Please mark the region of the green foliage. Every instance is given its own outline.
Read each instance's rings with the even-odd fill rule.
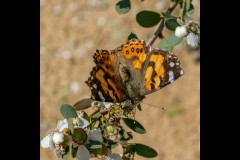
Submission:
[[[98,141],[94,141],[90,140],[88,141],[91,143],[87,144],[87,147],[90,149],[95,149],[102,148],[102,143]]]
[[[72,118],[68,118],[67,120],[68,124],[68,129],[72,132],[70,133],[74,134],[74,129],[73,122]]]
[[[169,46],[167,43],[165,38],[161,39],[161,40],[159,44],[159,48],[163,50],[165,50],[171,52],[173,51],[173,46]]]
[[[143,144],[135,143],[136,144],[131,144],[130,146],[131,150],[135,152],[140,156],[148,158],[153,158],[157,156],[158,155],[156,151],[152,148]]]
[[[85,99],[82,99],[76,102],[73,106],[75,110],[83,110],[88,108],[91,107],[91,103],[94,101],[88,98]]]
[[[160,42],[159,47],[160,48],[164,50],[166,50],[170,52],[174,51],[173,50],[173,47],[181,43],[182,42],[182,38],[180,38],[176,36],[175,35],[174,33],[173,35],[167,38],[163,38]]]
[[[129,118],[122,118],[122,119],[127,126],[134,131],[138,133],[142,134],[146,133],[146,131],[142,125],[137,121]]]
[[[135,33],[131,32],[128,37],[128,40],[134,39],[138,39],[137,35]]]
[[[140,11],[136,16],[136,20],[140,26],[145,27],[152,27],[156,25],[160,22],[161,18],[160,14],[152,11],[148,11],[144,10],[146,11]]]
[[[128,12],[130,10],[131,6],[130,0],[120,0],[115,6],[116,11],[120,14],[124,14]]]
[[[171,15],[166,13],[161,13],[161,15],[164,19],[165,25],[169,30],[174,31],[175,31],[176,27],[180,26],[177,21],[177,17]]]
[[[62,104],[60,110],[60,111],[64,118],[68,119],[69,118],[76,118],[77,116],[77,114],[74,108],[71,106],[67,104]]]
[[[75,158],[77,154],[78,147],[74,148],[75,147],[71,147],[71,151],[70,151],[73,159],[74,158]]]
[[[191,4],[192,0],[184,0],[182,5],[183,7],[182,16],[183,18],[186,14],[191,15],[195,14],[194,13],[194,7],[192,3]]]

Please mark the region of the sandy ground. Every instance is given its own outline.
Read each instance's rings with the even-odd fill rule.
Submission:
[[[41,33],[40,50],[40,87],[40,120],[41,138],[50,132],[50,130],[56,126],[58,120],[64,118],[60,115],[59,108],[61,103],[65,102],[73,105],[77,100],[90,97],[90,90],[84,82],[88,77],[93,66],[92,55],[96,49],[113,49],[126,41],[127,37],[131,31],[136,33],[139,38],[147,40],[152,34],[157,26],[152,28],[142,28],[136,23],[135,16],[140,10],[153,10],[158,12],[163,11],[168,7],[169,1],[165,0],[145,0],[142,4],[140,0],[132,1],[132,7],[129,13],[120,16],[115,10],[114,6],[117,1],[109,0],[40,0],[41,10],[40,35]],[[143,111],[136,112],[136,119],[144,126],[147,131],[144,135],[133,133],[134,139],[130,142],[142,143],[151,146],[158,152],[158,156],[152,160],[199,160],[200,158],[200,87],[200,64],[195,62],[195,57],[199,54],[199,50],[188,49],[185,43],[183,43],[174,48],[174,53],[178,55],[186,74],[172,84],[161,90],[149,95],[144,99],[144,103],[149,103],[158,107],[142,104]],[[50,150],[40,148],[41,160],[54,160],[55,158]],[[195,12],[196,17],[199,17],[199,1],[193,0],[196,9]],[[172,32],[164,30],[164,35],[169,36]],[[146,159],[136,155],[136,160],[141,160]],[[176,15],[180,12],[178,8],[172,13]],[[157,47],[159,40],[154,43],[153,48]],[[166,107],[166,110],[162,110],[161,107]],[[88,113],[93,112],[89,108]]]

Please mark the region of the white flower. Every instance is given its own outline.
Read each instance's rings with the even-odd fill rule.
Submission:
[[[53,139],[52,141],[52,136],[50,135],[48,135],[44,137],[41,141],[41,146],[44,148],[48,148],[53,149],[54,148]]]
[[[121,160],[121,155],[119,154],[113,153],[107,156],[107,160]]]
[[[91,130],[88,135],[88,140],[97,141],[102,142],[103,140],[101,131],[98,127],[98,129]]]
[[[56,144],[60,144],[64,142],[64,135],[61,133],[54,133],[53,138],[53,142]]]
[[[77,123],[79,123],[75,126],[73,127],[76,128],[86,128],[89,124],[90,123],[79,115],[77,118]],[[57,128],[59,132],[63,131],[63,129],[68,128],[68,124],[67,119],[62,120],[58,121]]]
[[[182,26],[178,26],[175,31],[175,35],[180,38],[181,38],[187,35],[188,33],[186,27]]]
[[[68,124],[67,119],[63,119],[65,120],[59,120],[57,126],[58,131],[61,132],[64,130],[62,129],[68,128]]]
[[[83,145],[81,145],[78,147],[77,154],[77,160],[89,160],[91,157],[90,153],[87,148]]]
[[[193,33],[189,33],[187,37],[187,44],[193,47],[197,47],[199,43],[200,38],[199,37],[198,35]]]
[[[75,128],[86,128],[89,124],[90,123],[79,115],[77,118],[78,124],[79,125]]]

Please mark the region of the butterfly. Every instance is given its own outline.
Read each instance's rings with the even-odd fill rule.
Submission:
[[[170,84],[184,74],[182,67],[180,66],[180,62],[177,56],[170,52],[160,49],[153,49],[143,40],[132,39],[113,50],[96,50],[93,56],[94,61],[96,65],[92,70],[88,79],[85,83],[90,87],[91,91],[91,99],[98,101],[119,103],[124,101],[129,100],[134,104],[139,104],[142,99],[148,94],[152,93]]]

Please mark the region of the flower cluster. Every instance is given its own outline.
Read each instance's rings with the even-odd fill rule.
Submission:
[[[192,21],[187,22],[183,23],[179,18],[178,20],[178,24],[179,22],[180,26],[176,27],[175,31],[175,35],[180,38],[182,38],[186,37],[186,41],[188,45],[194,48],[195,47],[199,46],[200,44],[200,28],[198,24]]]
[[[104,146],[103,141],[103,137],[100,129],[98,128],[94,128],[90,130],[88,126],[90,125],[89,121],[88,121],[81,116],[79,114],[78,117],[74,118],[66,119],[58,121],[57,127],[48,135],[44,137],[41,141],[41,146],[44,148],[50,148],[58,159],[62,159],[69,155],[67,153],[71,153],[73,158],[77,158],[79,160],[88,160],[93,157],[95,157],[98,155],[98,151],[99,149],[104,150],[103,148],[105,147],[105,153],[100,157],[110,160],[120,160],[121,158],[120,154],[112,153]],[[97,147],[97,149],[92,149],[91,147],[93,143],[98,143],[100,147]],[[71,128],[72,126],[73,130],[71,131],[70,127]]]

